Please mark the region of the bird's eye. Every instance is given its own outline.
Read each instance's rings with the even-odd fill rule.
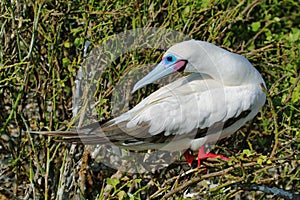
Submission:
[[[167,61],[172,62],[173,61],[173,57],[171,56],[167,56],[166,59]]]
[[[166,56],[165,59],[165,63],[168,64],[175,62],[177,58],[174,56],[174,55],[170,54]]]

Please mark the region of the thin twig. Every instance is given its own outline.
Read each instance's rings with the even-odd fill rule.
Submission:
[[[195,183],[200,181],[211,177],[220,176],[224,175],[233,170],[239,167],[248,167],[257,165],[257,162],[252,162],[250,163],[242,164],[238,164],[236,165],[223,170],[216,172],[204,175],[203,175],[199,177],[194,178],[178,187],[168,193],[163,196],[163,199],[166,199],[170,197],[174,194]]]

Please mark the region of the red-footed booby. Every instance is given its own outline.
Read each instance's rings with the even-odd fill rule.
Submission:
[[[189,40],[174,45],[166,51],[157,67],[134,85],[133,92],[165,76],[178,71],[189,72],[186,76],[164,86],[151,94],[130,110],[111,120],[95,128],[89,125],[75,131],[67,131],[39,132],[40,133],[59,137],[68,142],[78,142],[86,144],[104,144],[111,142],[120,147],[132,150],[138,150],[159,149],[171,151],[185,151],[184,156],[190,165],[194,159],[193,152],[198,151],[198,166],[201,159],[218,155],[204,152],[203,146],[208,143],[213,143],[232,134],[256,115],[264,104],[266,99],[265,89],[266,85],[261,75],[245,57],[228,51],[208,42]]]

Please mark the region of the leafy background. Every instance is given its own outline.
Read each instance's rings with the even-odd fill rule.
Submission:
[[[0,155],[0,199],[130,199],[193,198],[216,199],[277,199],[290,198],[280,190],[278,195],[258,187],[281,189],[290,194],[299,194],[300,188],[299,176],[300,99],[299,74],[300,6],[296,0],[261,0],[239,0],[192,1],[188,0],[130,1],[105,0],[67,1],[9,1],[5,0],[0,2],[0,35],[1,39],[0,52],[0,122],[1,126]],[[27,130],[49,130],[66,129],[72,117],[72,96],[74,92],[76,72],[84,60],[84,45],[88,40],[94,46],[123,31],[142,27],[159,27],[178,31],[195,39],[208,41],[231,51],[244,55],[262,74],[268,86],[268,96],[266,104],[256,118],[246,125],[231,137],[221,141],[214,151],[222,153],[232,158],[230,162],[218,160],[208,160],[199,168],[191,168],[183,162],[175,163],[162,170],[142,174],[122,173],[96,162],[90,156],[82,145],[71,145],[56,142],[51,138],[29,134]],[[143,59],[137,54],[126,55],[123,62],[112,65],[101,80],[99,94],[100,120],[112,117],[109,104],[111,92],[115,84],[129,67],[153,58],[146,55]]]

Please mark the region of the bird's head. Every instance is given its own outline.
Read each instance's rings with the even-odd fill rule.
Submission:
[[[225,85],[238,85],[249,82],[258,81],[263,82],[260,75],[245,57],[232,53],[213,44],[206,42],[194,40],[189,40],[174,45],[168,49],[163,56],[161,61],[152,71],[134,85],[133,92],[165,76],[175,72],[186,72],[197,73],[207,75]]]
[[[186,72],[205,73],[205,69],[200,66],[206,66],[210,60],[208,55],[210,50],[217,50],[214,48],[221,49],[214,45],[207,42],[198,41],[194,40],[188,40],[174,45],[167,50],[163,56],[161,61],[152,71],[139,81],[135,85],[132,92],[134,92],[139,89],[165,76],[175,72]]]
[[[187,41],[179,43],[169,48],[163,56],[161,61],[152,71],[139,81],[136,83],[134,87],[132,92],[134,92],[139,89],[163,77],[175,72],[185,72],[183,71],[193,72],[190,70],[185,70],[191,68],[190,63],[191,62],[192,64],[193,60],[193,53],[195,53],[191,51],[191,44],[193,40],[189,40],[191,41]]]
[[[133,91],[133,92],[161,78],[174,72],[180,72],[184,71],[186,66],[188,62],[187,60],[178,58],[177,56],[171,53],[169,53],[164,55],[161,61],[152,71],[139,81],[135,84]]]

